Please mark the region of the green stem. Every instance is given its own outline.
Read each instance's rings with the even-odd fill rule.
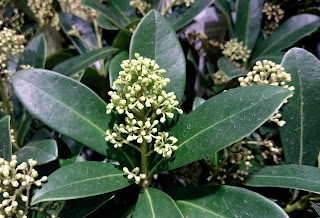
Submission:
[[[300,197],[302,198],[293,204],[289,204],[285,207],[284,211],[289,214],[290,213],[291,213],[297,210],[304,210],[308,205],[308,201],[309,203],[308,199],[314,194],[311,193],[307,195]]]
[[[148,155],[147,157],[148,149],[148,145],[146,141],[142,141],[144,142],[141,145],[141,174],[143,174],[147,175],[148,173]],[[145,182],[146,179],[144,179],[140,184],[144,187],[146,185]]]
[[[101,33],[98,27],[97,21],[95,18],[93,21],[94,25],[94,27],[97,39],[99,49],[103,47],[102,42],[102,38]],[[104,59],[101,59],[100,62],[101,68],[101,72],[100,72],[102,76],[106,77],[107,76],[107,72],[105,68],[104,61]]]
[[[167,13],[169,9],[175,6],[179,1],[180,0],[176,0],[174,1],[170,4],[167,5],[165,9],[161,12],[161,16],[162,14],[163,16]]]

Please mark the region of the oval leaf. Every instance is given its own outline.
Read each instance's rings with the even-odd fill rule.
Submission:
[[[46,55],[46,41],[43,34],[41,34],[36,37],[30,42],[29,42],[24,51],[21,55],[19,61],[17,68],[17,70],[20,70],[20,66],[23,65],[29,65],[34,68],[43,68],[45,67]]]
[[[179,101],[181,101],[184,92],[186,75],[186,66],[184,54],[180,44],[176,36],[176,34],[162,15],[160,15],[156,10],[151,10],[141,21],[138,26],[131,40],[130,49],[130,59],[134,58],[134,54],[137,53],[147,58],[153,59],[157,62],[161,69],[167,70],[163,77],[169,77],[171,82],[165,87],[166,91],[171,91],[175,93]]]
[[[0,119],[0,157],[6,159],[4,160],[10,161],[11,159],[12,151],[12,147],[10,133],[10,116],[5,116],[4,118]]]
[[[61,168],[52,173],[48,178],[48,182],[41,186],[43,187],[34,194],[31,204],[33,205],[40,202],[47,201],[51,201],[73,199],[88,197],[106,193],[123,188],[131,184],[129,181],[124,175],[122,170],[116,168],[112,164],[100,162],[81,162],[79,163],[75,163]]]
[[[276,204],[268,199],[257,193],[241,188],[231,186],[211,185],[205,185],[207,186],[188,187],[183,189],[177,190],[173,197],[176,201],[176,203],[185,217],[235,217],[236,214],[239,217],[288,217],[288,215]]]
[[[291,74],[291,82],[288,84],[295,87],[295,89],[293,97],[289,99],[287,104],[283,106],[282,118],[287,123],[280,129],[280,133],[285,155],[286,163],[293,164],[298,164],[313,165],[316,163],[318,154],[320,149],[320,140],[319,136],[320,128],[320,114],[318,113],[320,105],[320,98],[316,97],[320,90],[320,62],[317,57],[303,49],[295,48],[287,52],[283,59],[282,64],[286,71]]]
[[[19,163],[24,162],[28,162],[28,160],[32,158],[33,159],[37,161],[37,165],[42,165],[57,159],[58,155],[58,150],[56,141],[51,139],[46,139],[48,140],[43,140],[30,142],[23,147],[18,151],[14,153],[18,157],[18,161]]]
[[[75,57],[69,59],[57,65],[53,68],[53,71],[55,71],[67,76],[72,76],[88,67],[92,65],[97,61],[101,59],[108,58],[110,58],[119,51],[119,49],[111,47],[105,47],[96,50],[85,53]]]
[[[227,80],[229,80],[242,76],[246,75],[249,71],[243,68],[235,66],[227,57],[222,57],[220,58],[219,58],[217,63],[219,70],[223,72],[223,73],[226,77]]]
[[[280,27],[275,30],[273,34],[266,39],[262,40],[258,43],[256,48],[253,52],[252,57],[262,56],[266,54],[271,54],[278,51],[282,51],[283,49],[287,48],[295,43],[300,39],[309,34],[317,30],[320,24],[320,20],[318,16],[309,14],[302,14],[291,17],[280,26]]]
[[[147,188],[143,189],[139,196],[138,201],[136,205],[135,211],[133,215],[133,218],[143,218],[148,217],[152,218],[163,217],[173,217],[177,218],[179,217],[183,218],[183,216],[181,212],[173,200],[165,193],[159,190],[152,188]]]
[[[291,188],[296,189],[303,190],[316,193],[320,193],[320,169],[316,167],[304,165],[297,165],[294,164],[290,165],[269,166],[261,168],[251,173],[246,179],[244,183],[245,185],[259,187],[272,187]]]
[[[188,164],[203,158],[226,147],[250,134],[261,125],[268,120],[271,115],[282,105],[284,100],[292,93],[286,89],[270,86],[257,86],[252,86],[233,89],[215,96],[208,100],[181,120],[172,130],[170,134],[178,139],[178,149],[174,152],[170,164],[167,159],[161,159],[151,170],[150,175],[160,171],[174,169]]]
[[[110,87],[112,86],[114,81],[118,78],[119,74],[119,73],[122,69],[120,65],[121,65],[122,61],[125,60],[129,59],[129,54],[125,51],[123,51],[116,55],[111,61],[109,67],[109,75]]]

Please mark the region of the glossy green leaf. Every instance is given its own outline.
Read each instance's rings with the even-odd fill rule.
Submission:
[[[320,206],[317,204],[311,201],[310,202],[312,206],[315,210],[320,217]]]
[[[40,165],[45,164],[57,159],[58,155],[58,149],[56,141],[51,139],[47,139],[43,140],[35,141],[30,142],[13,154],[17,155],[19,163],[20,162],[26,162],[30,159],[32,158],[37,161],[37,165]]]
[[[105,58],[110,58],[119,51],[119,49],[111,47],[105,47],[95,50],[91,51],[69,59],[57,65],[53,68],[53,71],[55,71],[67,76],[72,76],[90,66],[94,64],[95,62]]]
[[[24,51],[21,55],[17,66],[17,70],[20,70],[20,66],[23,65],[29,65],[34,68],[44,68],[45,64],[46,56],[46,42],[44,36],[45,35],[40,34],[31,41],[29,42]]]
[[[304,165],[298,165],[293,164],[289,165],[267,166],[266,167],[260,168],[256,170],[249,174],[244,183],[245,185],[259,187],[272,187],[291,188],[296,189],[303,190],[316,193],[320,193],[320,168]]]
[[[162,3],[163,5],[163,0],[147,0],[148,3],[150,3],[150,8],[149,8],[146,10],[151,9],[149,10],[153,9],[159,11],[161,8]]]
[[[61,218],[71,218],[69,217],[76,218],[81,218],[86,217],[91,214],[108,201],[112,199],[115,196],[111,193],[106,193],[108,194],[103,194],[101,195],[84,198],[71,200],[67,201],[64,206],[62,210],[60,211],[59,216]]]
[[[32,123],[32,116],[28,114],[27,116],[19,128],[16,141],[17,141],[17,144],[22,146],[24,143],[25,138],[29,131]]]
[[[242,217],[288,217],[281,207],[263,196],[257,193],[239,187],[215,185],[204,185],[206,186],[187,187],[176,191],[173,196],[177,205],[185,217],[195,218],[196,217],[206,218],[221,217]]]
[[[151,10],[140,22],[132,38],[130,46],[130,59],[134,58],[134,54],[138,53],[142,56],[153,59],[157,62],[161,69],[167,70],[164,76],[170,78],[170,82],[165,89],[167,91],[171,91],[175,93],[177,97],[177,100],[181,101],[184,93],[186,73],[186,66],[184,54],[180,44],[176,36],[176,34],[162,15],[160,15],[156,10]]]
[[[264,1],[262,0],[237,0],[236,7],[236,12],[238,16],[237,15],[235,26],[235,38],[238,38],[239,41],[243,41],[244,45],[248,47],[248,49],[252,50],[255,44],[260,31],[261,24],[262,18],[262,10]]]
[[[167,19],[175,31],[177,31],[181,29],[191,22],[197,15],[207,7],[212,4],[214,0],[202,0],[200,1],[196,1],[193,3],[188,7],[184,4],[182,4],[176,7],[168,17]]]
[[[130,181],[125,177],[122,170],[116,168],[112,164],[100,162],[81,162],[79,163],[75,163],[61,168],[52,173],[48,178],[48,182],[42,185],[42,188],[34,194],[31,204],[33,205],[40,202],[46,201],[65,200],[83,198],[102,194],[118,190],[130,185]]]
[[[123,50],[128,50],[128,48],[130,45],[131,38],[133,34],[131,31],[127,31],[132,28],[135,29],[140,21],[140,19],[136,19],[138,20],[135,20],[126,26],[126,29],[123,29],[119,31],[119,32],[114,39],[112,45],[114,47],[119,48]]]
[[[318,16],[309,14],[302,14],[293,16],[287,20],[279,27],[274,31],[274,33],[267,38],[258,42],[256,47],[251,56],[253,57],[262,56],[268,54],[273,54],[274,52],[281,51],[286,48],[292,45],[305,36],[310,34],[316,30],[317,30],[320,24],[320,20]]]
[[[245,137],[267,121],[272,114],[282,105],[285,99],[292,93],[286,89],[272,86],[251,86],[249,87],[241,87],[224,92],[211,98],[204,103],[185,117],[171,130],[170,134],[178,139],[177,144],[178,148],[173,154],[172,159],[162,159],[155,164],[150,173],[151,175],[157,172],[173,169],[183,166],[203,158],[210,154],[218,151]]]
[[[136,14],[136,10],[134,7],[130,6],[130,0],[123,0],[109,1],[102,3],[101,3],[97,0],[82,0],[81,3],[83,5],[91,8],[97,11],[103,15],[111,22],[118,27],[123,29],[130,23],[135,19],[137,18]]]
[[[100,27],[107,30],[118,30],[118,27],[111,23],[105,16],[100,14],[97,18],[97,22],[99,26]]]
[[[119,73],[122,69],[120,65],[121,65],[122,61],[125,60],[129,59],[129,54],[125,51],[118,53],[111,61],[109,67],[109,75],[110,87],[111,87],[114,81],[118,78],[119,74]]]
[[[303,49],[297,48],[293,48],[287,52],[283,59],[282,64],[286,71],[291,74],[291,82],[287,84],[295,87],[294,96],[288,100],[288,103],[283,106],[282,119],[286,121],[286,123],[280,130],[281,139],[284,150],[286,163],[291,164],[298,164],[313,165],[316,163],[318,154],[320,149],[320,140],[319,136],[320,128],[320,114],[318,113],[320,105],[320,99],[317,94],[320,92],[320,62],[317,57]]]
[[[62,29],[67,36],[80,53],[83,53],[94,50],[98,45],[96,35],[92,27],[85,21],[73,14],[69,13],[60,13],[59,16],[60,25]],[[72,29],[73,24],[79,32],[81,38],[74,36],[70,35],[68,31],[72,30]]]
[[[10,159],[11,161],[12,149],[10,134],[10,116],[6,116],[0,120],[0,157],[5,159],[9,161]]]
[[[215,0],[214,3],[224,14],[226,16],[228,24],[229,38],[234,38],[234,30],[233,20],[232,20],[230,4],[228,0]]]
[[[255,66],[256,62],[259,61],[267,60],[275,62],[276,64],[280,64],[285,53],[286,52],[274,52],[271,54],[265,55],[253,58],[250,62],[250,69],[254,67],[252,66]]]
[[[151,188],[147,188],[143,189],[139,196],[138,201],[136,205],[135,211],[133,215],[133,218],[143,218],[148,217],[152,218],[165,217],[173,217],[177,218],[179,217],[183,218],[183,216],[181,212],[173,200],[165,193],[157,189]]]
[[[80,53],[75,49],[66,48],[68,49],[63,49],[58,51],[54,53],[48,57],[47,57],[45,65],[45,69],[51,70],[58,64],[68,59],[74,57],[72,56],[76,56]]]
[[[241,67],[238,67],[233,64],[227,57],[223,57],[219,58],[217,63],[219,70],[223,72],[223,73],[226,77],[227,80],[231,80],[238,77],[246,75],[249,71]]]
[[[200,97],[195,97],[192,107],[192,110],[194,110],[204,103],[206,100]]]

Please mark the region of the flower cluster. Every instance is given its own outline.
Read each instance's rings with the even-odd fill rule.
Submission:
[[[141,180],[141,179],[145,179],[146,177],[146,175],[144,174],[139,174],[140,170],[140,168],[138,167],[135,168],[130,172],[127,167],[124,167],[123,170],[125,175],[127,175],[127,178],[130,179],[134,179],[136,184],[139,184]]]
[[[219,85],[223,85],[228,82],[227,78],[226,77],[223,73],[223,72],[219,70],[220,71],[218,71],[215,73],[213,75],[214,84]]]
[[[195,2],[195,0],[178,0],[180,4],[181,3],[183,3],[187,6],[185,7],[190,7],[191,4]]]
[[[129,6],[132,6],[138,9],[141,14],[144,14],[145,10],[151,6],[151,4],[146,2],[145,0],[131,0],[129,4],[131,5]]]
[[[264,29],[267,34],[271,34],[275,29],[279,27],[279,22],[284,16],[284,12],[280,7],[280,5],[274,5],[270,2],[266,2],[264,5],[262,12],[266,14],[267,18],[267,19],[265,23]]]
[[[46,175],[40,179],[36,180],[38,176],[38,172],[33,168],[38,162],[30,158],[28,161],[28,165],[25,161],[18,165],[17,156],[13,155],[10,162],[0,158],[0,191],[3,196],[3,200],[0,205],[0,217],[11,217],[15,215],[19,218],[26,218],[26,211],[29,199],[28,196],[30,189],[32,185],[41,186],[43,181],[44,183],[47,179]]]
[[[244,42],[242,41],[238,42],[238,39],[236,38],[229,40],[224,46],[224,50],[223,48],[222,54],[229,58],[232,61],[237,61],[242,60],[243,62],[247,62],[247,61],[250,56],[251,50],[248,49],[247,46],[244,46]]]
[[[238,80],[240,82],[240,86],[244,87],[247,86],[252,85],[253,82],[257,84],[263,85],[267,85],[280,86],[284,88],[286,88],[292,91],[294,91],[294,87],[292,86],[287,85],[286,82],[290,82],[291,80],[291,75],[285,72],[283,67],[280,65],[278,65],[271,61],[264,60],[261,62],[262,61],[257,61],[255,66],[253,67],[253,71],[250,71],[245,78],[243,77],[239,77]],[[272,121],[276,123],[280,126],[284,126],[285,122],[280,120],[281,114],[277,113],[270,118],[270,121]],[[290,98],[294,95],[293,94],[288,97]],[[287,103],[287,100],[284,102]]]
[[[82,18],[87,19],[96,19],[98,15],[98,12],[95,10],[86,7],[81,5],[81,0],[58,0],[59,3],[61,8],[64,13],[69,13],[71,12]]]

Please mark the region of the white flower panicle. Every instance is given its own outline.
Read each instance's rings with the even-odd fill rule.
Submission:
[[[236,38],[229,40],[224,46],[224,50],[223,48],[222,54],[229,58],[232,61],[237,61],[242,60],[243,62],[247,62],[247,61],[250,56],[251,50],[248,49],[247,46],[244,46],[244,42],[242,41],[238,42],[238,39]]]
[[[130,172],[127,167],[124,167],[123,170],[124,174],[128,176],[126,177],[129,179],[134,179],[136,184],[139,184],[141,180],[145,179],[146,177],[146,175],[145,174],[141,174],[140,172],[140,168],[138,167],[135,168]]]
[[[27,211],[25,206],[29,204],[28,203],[29,199],[26,193],[26,189],[29,191],[32,185],[41,186],[43,181],[44,183],[47,179],[46,175],[40,179],[36,180],[38,176],[38,172],[33,168],[38,162],[30,158],[27,163],[23,162],[18,165],[17,157],[16,155],[12,155],[11,161],[7,161],[0,157],[0,191],[3,195],[3,199],[0,205],[0,218],[5,217],[11,217],[14,215],[19,218],[26,218]]]
[[[284,68],[280,65],[274,63],[274,62],[266,60],[261,61],[257,61],[255,66],[253,67],[253,71],[249,72],[246,77],[239,77],[238,80],[240,82],[240,86],[244,87],[252,85],[254,83],[261,85],[269,85],[278,86],[289,89],[290,91],[294,91],[295,90],[294,86],[290,86],[285,83],[291,81],[291,76],[290,74],[285,72]],[[285,121],[281,120],[280,121],[281,115],[278,111],[270,118],[270,121],[277,123],[279,126],[283,126],[285,123]],[[292,94],[287,98],[290,98],[294,95]],[[284,103],[288,103],[286,99]]]

